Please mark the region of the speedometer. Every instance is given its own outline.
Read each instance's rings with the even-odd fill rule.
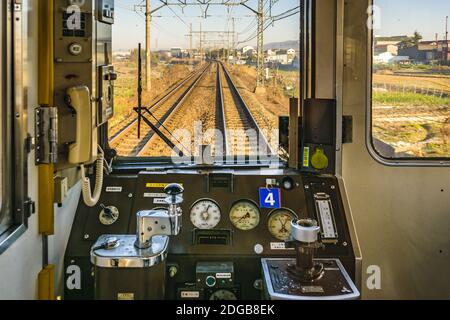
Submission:
[[[190,218],[193,225],[199,229],[212,229],[216,227],[219,223],[221,219],[221,213],[220,209],[218,205],[215,201],[208,199],[203,199],[198,201],[192,206],[190,214]]]
[[[243,200],[234,204],[230,212],[230,220],[235,227],[240,230],[246,231],[251,230],[257,227],[260,221],[260,212],[257,206],[252,202],[247,200]]]
[[[278,209],[274,211],[269,215],[268,224],[268,228],[270,233],[276,238],[280,240],[284,241],[288,240],[291,234],[291,221],[297,217],[294,212],[288,209]]]

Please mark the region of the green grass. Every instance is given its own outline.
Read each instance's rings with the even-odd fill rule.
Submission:
[[[373,92],[373,103],[376,105],[382,105],[405,106],[426,106],[430,107],[445,106],[450,106],[450,98],[443,98],[435,96],[413,93],[391,92]]]
[[[450,154],[450,144],[446,143],[443,144],[429,143],[425,146],[424,150],[428,157],[448,157]]]
[[[378,125],[374,125],[374,135],[379,139],[387,143],[396,143],[398,142],[415,143],[423,141],[428,137],[428,133],[427,129],[423,126],[418,124],[408,124],[406,125],[400,125],[393,127],[386,127]]]

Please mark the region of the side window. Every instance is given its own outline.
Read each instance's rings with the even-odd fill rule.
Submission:
[[[6,103],[7,99],[5,89],[5,76],[6,71],[4,61],[5,63],[5,53],[3,48],[5,48],[5,35],[4,37],[5,28],[4,27],[6,18],[4,12],[4,2],[2,1],[0,5],[0,19],[1,17],[0,29],[2,49],[0,53],[0,75],[1,73],[0,82],[0,235],[8,228],[11,223],[11,218],[10,214],[3,204],[4,204],[4,182],[6,177],[5,172],[5,151],[4,153],[6,126],[5,119]]]
[[[1,0],[0,5],[0,31],[1,35],[0,68],[0,199],[0,254],[4,252],[10,245],[24,233],[27,227],[27,220],[33,209],[33,204],[27,195],[26,175],[27,161],[24,145],[27,128],[25,121],[27,117],[27,107],[25,101],[25,91],[22,79],[23,71],[23,62],[26,54],[22,50],[25,39],[22,39],[24,22],[22,18],[22,5],[10,6],[11,1]],[[5,8],[14,8],[14,10],[9,9]]]
[[[5,178],[4,169],[4,154],[3,150],[4,142],[4,136],[3,132],[4,126],[3,103],[3,92],[0,92],[0,236],[10,223],[10,219],[8,215],[6,215],[3,209],[3,200],[4,196],[3,192],[4,186],[4,176]],[[3,68],[0,67],[0,74]]]
[[[374,28],[373,32],[372,89],[372,145],[379,155],[388,159],[427,159],[450,158],[450,59],[448,25],[450,13],[450,0],[432,0],[428,1],[408,0],[374,0]]]

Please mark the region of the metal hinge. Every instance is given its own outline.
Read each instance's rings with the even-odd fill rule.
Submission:
[[[28,219],[29,218],[35,213],[35,202],[28,198],[29,199],[24,202],[24,207],[25,213]]]
[[[36,134],[35,141],[36,147],[35,158],[36,164],[54,164],[57,162],[58,146],[57,142],[58,130],[58,113],[56,107],[39,107],[35,109],[35,119],[36,123],[35,130]]]

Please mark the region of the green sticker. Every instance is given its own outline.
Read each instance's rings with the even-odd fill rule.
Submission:
[[[309,167],[310,150],[310,148],[308,147],[304,147],[303,158],[303,167]]]
[[[329,160],[325,153],[324,149],[322,148],[317,148],[314,153],[312,157],[311,156],[311,161],[312,167],[318,170],[323,170],[329,167]]]

